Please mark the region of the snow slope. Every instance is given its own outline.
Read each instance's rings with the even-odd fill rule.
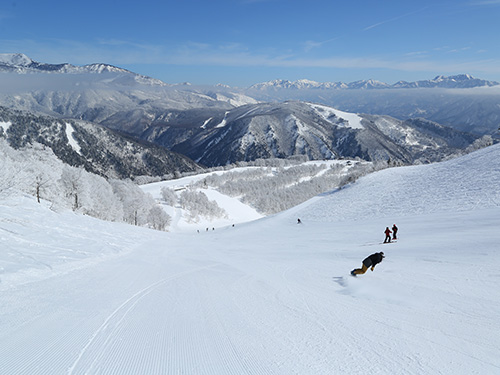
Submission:
[[[224,172],[210,172],[187,177],[143,185],[141,188],[163,206],[164,210],[172,217],[172,222],[168,230],[176,232],[185,231],[191,231],[218,228],[255,220],[264,217],[253,208],[240,202],[238,199],[229,197],[213,189],[197,189],[205,194],[210,201],[216,200],[217,204],[226,212],[226,217],[207,219],[209,218],[199,217],[197,222],[188,221],[188,214],[179,206],[173,208],[162,203],[161,192],[161,187],[166,187],[178,191],[182,191],[190,184],[199,181],[212,174],[219,174]]]
[[[498,250],[500,218],[500,146],[494,146],[446,163],[381,171],[363,178],[344,189],[319,196],[284,213],[207,232],[164,233],[119,224],[107,223],[69,213],[56,213],[27,196],[0,199],[0,267],[0,374],[435,374],[499,374],[500,255]],[[348,275],[352,268],[359,267],[364,256],[383,250],[387,258],[372,271],[354,278]],[[396,223],[401,228],[398,242],[380,245],[385,227]],[[298,216],[304,224],[296,224]]]

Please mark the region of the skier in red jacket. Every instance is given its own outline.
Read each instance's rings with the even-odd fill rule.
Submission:
[[[390,229],[388,228],[390,227],[386,227],[386,228],[385,232],[384,232],[386,236],[384,242],[385,243],[391,242],[391,233],[392,233]]]

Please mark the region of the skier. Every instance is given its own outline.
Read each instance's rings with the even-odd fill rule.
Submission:
[[[373,271],[375,266],[376,265],[381,262],[384,258],[384,253],[382,252],[378,252],[380,253],[375,253],[369,256],[363,260],[361,268],[355,269],[351,271],[351,276],[355,276],[359,274],[364,274],[367,270],[367,269],[371,267],[371,271]]]
[[[390,229],[388,228],[390,227],[386,227],[386,228],[385,232],[384,232],[386,236],[384,242],[385,243],[390,243],[391,241],[391,233],[392,233]]]
[[[302,223],[299,217],[297,220],[297,224],[301,224]]]
[[[397,234],[398,228],[395,223],[392,228],[393,234],[393,238],[391,239],[396,240],[397,240]]]

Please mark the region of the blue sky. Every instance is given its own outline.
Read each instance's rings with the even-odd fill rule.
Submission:
[[[308,79],[323,82],[350,82],[363,79],[374,79],[390,83],[432,78],[437,75],[471,74],[480,78],[500,81],[500,0],[431,1],[313,0],[230,0],[98,1],[90,0],[73,2],[67,1],[7,0],[0,3],[0,53],[22,52],[36,61],[52,63],[70,63],[76,65],[104,62],[157,78],[169,83],[190,82],[196,84],[225,84],[242,87],[273,79]]]

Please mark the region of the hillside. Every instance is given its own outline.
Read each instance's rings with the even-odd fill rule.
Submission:
[[[355,89],[341,90],[333,88],[328,89],[314,89],[305,87],[300,89],[286,88],[275,89],[267,88],[263,90],[248,89],[241,92],[260,101],[275,101],[296,100],[313,102],[334,107],[342,111],[378,115],[387,115],[403,121],[410,118],[420,117],[462,131],[480,135],[486,134],[498,137],[498,120],[500,116],[500,110],[497,105],[500,93],[500,85],[464,88],[452,88],[421,86],[412,86],[405,88],[366,89]]]
[[[338,191],[328,192],[286,212],[247,223],[201,232],[165,233],[119,224],[107,223],[68,212],[57,213],[27,197],[1,197],[0,234],[4,249],[0,255],[2,303],[0,310],[0,374],[92,374],[185,373],[208,374],[328,374],[335,373],[420,374],[496,373],[500,368],[498,355],[500,296],[498,292],[500,201],[498,190],[500,174],[500,146],[496,145],[445,163],[388,169],[365,177]],[[348,275],[368,255],[382,250],[387,258],[371,272],[354,278]],[[398,224],[401,233],[396,243],[381,245],[384,227]]]
[[[31,144],[38,143],[50,148],[60,160],[69,165],[82,167],[91,172],[110,178],[131,178],[144,175],[159,176],[183,172],[200,171],[201,167],[188,158],[155,145],[139,141],[110,130],[102,126],[79,120],[61,119],[48,116],[39,116],[31,113],[13,110],[0,106],[0,139],[4,138],[14,148],[19,149]]]
[[[182,130],[177,123],[152,126],[141,136],[154,143],[164,145],[204,165],[211,166],[225,165],[239,161],[250,161],[260,158],[287,158],[292,156],[303,155],[312,160],[347,158],[360,158],[367,161],[392,160],[400,164],[439,161],[451,155],[459,153],[473,142],[478,137],[421,119],[402,121],[386,116],[365,115],[340,111],[331,107],[305,102],[288,101],[281,103],[262,103],[243,106],[216,114],[207,115],[204,121],[197,119],[189,130]],[[171,143],[179,133],[184,134],[176,144]]]

